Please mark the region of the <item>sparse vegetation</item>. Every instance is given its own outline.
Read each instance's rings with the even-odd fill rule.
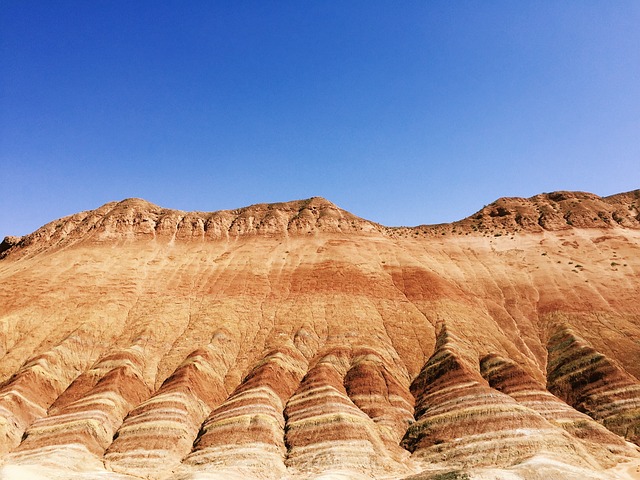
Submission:
[[[470,476],[468,474],[461,471],[453,471],[445,473],[433,475],[429,480],[470,480]]]

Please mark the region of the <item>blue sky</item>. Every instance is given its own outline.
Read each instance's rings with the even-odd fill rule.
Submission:
[[[500,196],[529,196],[550,190],[586,190],[603,196],[640,187],[640,1],[347,1],[62,1],[4,0],[0,5],[0,236],[26,234],[53,219],[126,197],[141,197],[168,208],[210,211],[321,195],[355,214],[388,225],[412,225],[453,221],[467,216]]]

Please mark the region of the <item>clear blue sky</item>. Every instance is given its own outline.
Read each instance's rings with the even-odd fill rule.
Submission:
[[[127,197],[141,197],[165,207],[207,211],[321,195],[357,215],[391,226],[456,221],[501,196],[527,196],[558,189],[591,191],[602,196],[640,188],[640,1],[235,1],[3,0],[0,4],[0,236],[27,233],[56,218]]]

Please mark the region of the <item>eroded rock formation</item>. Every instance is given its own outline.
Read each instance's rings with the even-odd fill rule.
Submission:
[[[569,329],[559,327],[549,341],[548,387],[550,391],[580,411],[588,414],[610,430],[636,444],[640,444],[640,382],[628,373],[613,360],[597,351]]]
[[[390,228],[359,218],[320,198],[210,213],[167,210],[138,199],[115,202],[50,223],[28,236],[5,238],[0,250],[0,478],[300,479],[427,479],[439,477],[608,479],[630,477],[639,466],[640,398],[640,190],[605,198],[579,192],[558,192],[525,199],[500,199],[468,218],[448,225]]]

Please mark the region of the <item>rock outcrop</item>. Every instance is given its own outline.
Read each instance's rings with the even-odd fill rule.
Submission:
[[[416,422],[409,427],[401,444],[417,457],[428,463],[445,463],[450,466],[459,467],[498,466],[506,467],[518,463],[537,454],[556,455],[571,459],[580,465],[593,468],[596,464],[595,460],[563,431],[546,421],[539,413],[520,404],[510,397],[491,388],[481,376],[471,359],[465,357],[462,342],[443,328],[439,335],[436,350],[413,383],[411,389],[416,399]]]
[[[485,207],[468,219],[452,224],[457,226],[468,227],[481,231],[545,231],[558,231],[572,228],[613,228],[621,226],[627,228],[640,228],[640,191],[635,191],[603,198],[589,193],[563,191],[537,195],[528,199],[520,198],[502,198]]]
[[[562,428],[583,443],[592,456],[600,462],[603,467],[610,467],[621,461],[626,457],[637,457],[638,451],[629,445],[622,436],[617,435],[603,426],[587,415],[573,408],[546,390],[545,386],[537,381],[521,367],[514,362],[498,355],[488,355],[482,359],[481,366],[483,376],[489,381],[490,386],[510,396],[520,404],[537,412],[547,421]]]
[[[193,446],[193,450],[183,463],[199,471],[215,471],[223,469],[234,469],[253,471],[253,475],[260,476],[261,472],[268,471],[274,479],[286,475],[285,459],[286,455],[284,407],[298,386],[307,368],[307,362],[303,355],[292,345],[282,347],[269,353],[252,370],[225,402],[213,411],[204,422],[198,437]]]
[[[636,444],[640,444],[640,382],[622,368],[613,360],[597,351],[569,329],[561,327],[554,333],[549,342],[548,387],[550,391],[581,412],[585,412],[613,432]]]
[[[10,457],[13,463],[31,463],[35,461],[63,466],[73,470],[80,470],[88,464],[101,465],[104,452],[127,413],[149,396],[150,390],[142,378],[141,368],[144,363],[144,350],[136,346],[109,354],[103,358],[93,367],[79,376],[57,400],[46,415],[33,422],[27,430],[19,446]]]
[[[168,471],[179,464],[190,451],[200,426],[212,408],[223,402],[227,395],[223,381],[233,357],[232,348],[225,348],[225,335],[216,335],[210,344],[191,353],[169,378],[165,380],[159,390],[147,400],[138,404],[118,430],[104,458],[107,466],[115,472],[132,473],[141,476],[150,475],[162,471]]]

